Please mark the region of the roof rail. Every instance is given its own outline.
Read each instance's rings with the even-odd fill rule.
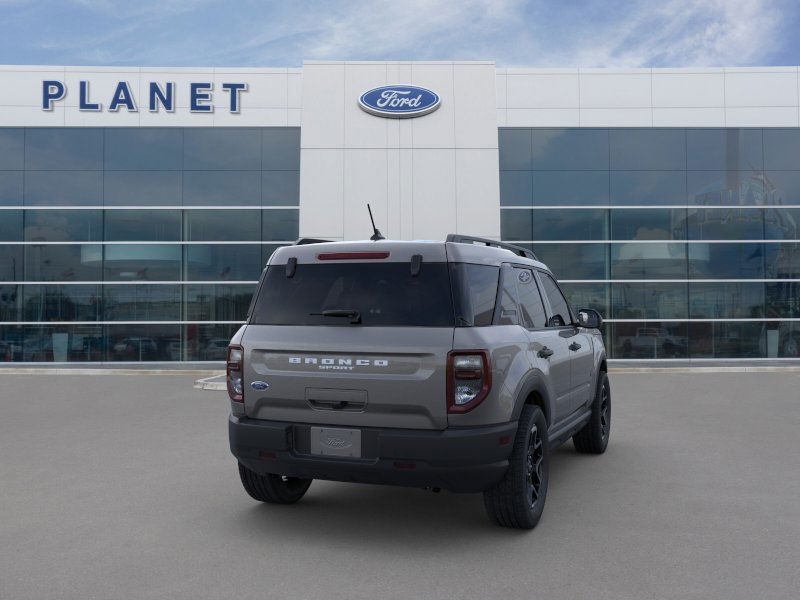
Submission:
[[[299,238],[294,245],[304,245],[322,243],[326,243],[334,241],[332,240],[320,239],[314,238]]]
[[[474,244],[482,244],[486,246],[495,247],[509,250],[517,255],[535,260],[539,259],[532,250],[516,245],[489,239],[471,236],[456,234],[448,234],[446,238],[446,242]]]

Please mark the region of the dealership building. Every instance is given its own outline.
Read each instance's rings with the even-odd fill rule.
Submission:
[[[222,361],[228,340],[244,319],[258,277],[274,248],[304,237],[344,240],[367,239],[372,232],[365,204],[370,203],[378,228],[390,239],[443,239],[452,232],[509,241],[531,248],[554,271],[575,308],[594,307],[605,317],[604,332],[611,359],[791,359],[800,357],[800,76],[796,68],[580,69],[497,68],[493,62],[306,62],[301,68],[168,68],[0,66],[0,360],[22,363]]]

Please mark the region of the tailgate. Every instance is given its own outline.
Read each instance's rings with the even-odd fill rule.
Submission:
[[[306,423],[360,427],[387,427],[443,430],[447,425],[445,377],[447,354],[452,347],[453,327],[378,327],[249,325],[241,342],[245,350],[244,399],[246,413],[250,418]]]

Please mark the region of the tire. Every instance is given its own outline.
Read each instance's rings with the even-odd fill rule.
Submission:
[[[261,475],[247,468],[240,463],[238,467],[241,481],[246,492],[255,500],[267,503],[280,504],[294,504],[304,496],[312,481],[311,479],[295,478],[272,474]]]
[[[521,413],[507,472],[502,480],[483,494],[486,511],[491,521],[498,526],[522,529],[531,529],[536,526],[542,514],[546,498],[549,478],[549,449],[546,420],[540,408],[532,405],[525,405]]]
[[[591,417],[584,427],[572,437],[575,448],[579,453],[590,454],[601,454],[605,452],[609,441],[611,422],[611,397],[609,380],[606,372],[601,371],[598,378],[598,383],[594,400],[592,404]]]

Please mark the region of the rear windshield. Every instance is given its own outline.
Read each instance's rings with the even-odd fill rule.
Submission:
[[[269,266],[253,309],[250,323],[265,325],[302,325],[351,326],[351,318],[319,315],[324,311],[357,311],[361,319],[359,326],[406,326],[447,327],[455,324],[448,265],[444,263],[422,263],[418,275],[412,276],[410,263],[385,263],[297,264],[294,275],[287,278],[285,265]]]

